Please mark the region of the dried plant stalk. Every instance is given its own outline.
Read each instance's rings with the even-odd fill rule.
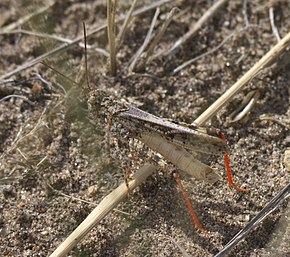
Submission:
[[[169,12],[160,30],[156,36],[154,38],[149,46],[145,56],[141,61],[139,65],[138,66],[137,70],[143,70],[149,58],[150,59],[155,57],[151,57],[156,46],[160,41],[164,34],[166,30],[173,18],[178,9],[178,8],[175,7]]]
[[[132,18],[133,11],[136,5],[137,1],[138,0],[134,0],[126,16],[125,20],[121,29],[117,37],[117,41],[116,39],[117,45],[117,50],[119,50],[121,45],[123,42],[127,28]]]
[[[101,202],[89,215],[70,235],[49,257],[59,257],[64,256],[83,239],[86,234],[90,232],[93,227],[97,224],[111,211],[122,201],[127,198],[128,194],[128,189],[131,191],[137,187],[143,182],[157,169],[154,165],[146,164],[141,168],[133,175],[133,179],[128,182],[128,188],[127,188],[126,182],[123,183],[117,188],[104,198]]]
[[[112,76],[116,76],[116,53],[115,34],[115,18],[116,10],[117,0],[107,0],[107,22],[108,24],[107,29],[109,46],[110,58],[110,71]]]
[[[20,27],[34,17],[41,14],[45,12],[55,4],[55,1],[46,1],[47,6],[45,6],[37,10],[33,13],[29,13],[29,14],[23,17],[20,17],[17,21],[10,24],[6,26],[1,28],[0,31],[1,33],[5,33],[11,31],[16,28],[19,27]]]
[[[211,18],[215,16],[219,10],[228,0],[219,0],[210,8],[206,11],[203,15],[194,25],[188,32],[175,42],[173,46],[167,51],[163,54],[165,55],[169,55],[174,50],[179,47],[194,36],[200,29],[204,24],[208,22]]]
[[[67,49],[83,41],[83,36],[81,36],[74,39],[69,43],[64,43],[58,46],[50,51],[39,56],[34,59],[23,64],[19,66],[15,69],[7,73],[0,75],[0,80],[8,79],[12,76],[17,74],[22,71],[27,69],[50,57]],[[161,0],[159,1],[154,1],[151,5],[143,7],[140,8],[133,12],[132,16],[136,16],[156,8],[157,7],[170,2],[173,0]],[[107,24],[105,24],[95,28],[87,33],[87,38],[88,38],[101,31],[107,28]],[[119,21],[124,20],[124,18],[121,18],[116,21]]]
[[[157,8],[151,23],[150,27],[143,43],[142,46],[141,46],[133,57],[131,63],[129,67],[129,72],[132,72],[134,69],[137,63],[137,62],[140,58],[145,49],[149,43],[155,25],[161,9]]]
[[[229,89],[218,99],[205,111],[193,122],[193,123],[201,126],[205,124],[209,120],[226,104],[245,86],[257,75],[264,69],[266,68],[276,60],[286,49],[290,44],[290,32],[280,41],[267,53],[245,74]]]

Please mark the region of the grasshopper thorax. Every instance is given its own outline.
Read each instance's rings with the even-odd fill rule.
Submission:
[[[89,113],[90,113],[96,118],[98,118],[104,116],[113,116],[117,114],[125,109],[127,109],[127,104],[119,101],[113,96],[109,95],[109,94],[102,90],[95,90],[91,92],[90,93],[88,99],[88,107]]]

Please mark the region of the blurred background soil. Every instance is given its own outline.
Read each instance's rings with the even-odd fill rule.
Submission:
[[[104,197],[124,181],[125,173],[118,160],[126,157],[121,154],[131,149],[115,149],[113,159],[104,149],[105,133],[104,124],[95,124],[88,119],[87,108],[82,93],[86,86],[84,74],[84,49],[77,44],[44,61],[70,79],[65,78],[43,64],[38,64],[0,82],[0,249],[2,256],[48,256],[75,229]],[[111,213],[72,251],[71,256],[182,256],[180,247],[190,256],[213,256],[267,204],[279,191],[289,183],[290,174],[284,161],[285,152],[290,145],[289,124],[290,68],[289,64],[277,71],[266,71],[263,76],[256,78],[206,125],[221,129],[227,135],[234,178],[237,184],[249,189],[250,193],[242,193],[228,187],[222,157],[200,156],[203,161],[215,168],[222,178],[214,187],[198,181],[181,172],[181,178],[199,218],[208,233],[202,234],[194,229],[194,225],[172,175],[162,168],[145,182],[130,198]],[[169,55],[157,57],[146,64],[145,69],[130,75],[128,69],[131,59],[143,43],[155,12],[155,8],[133,17],[117,56],[117,77],[112,77],[108,72],[108,57],[102,50],[108,50],[106,29],[102,29],[88,40],[88,58],[90,89],[103,89],[119,98],[123,98],[152,114],[182,122],[190,123],[258,61],[277,41],[270,24],[268,1],[228,1],[214,18],[207,22],[193,38]],[[42,1],[4,1],[0,5],[0,76],[62,44],[59,40],[40,36],[34,33],[44,33],[70,40],[83,35],[82,21],[86,21],[88,31],[106,24],[106,1],[61,1],[53,4],[21,25],[6,29],[20,18],[44,8]],[[289,256],[289,240],[290,228],[289,203],[285,202],[269,216],[241,243],[228,256]],[[154,54],[166,49],[187,32],[212,5],[212,1],[181,1],[168,1],[161,5],[153,35],[157,33],[171,9],[175,6],[179,9],[155,50]],[[282,38],[290,31],[290,1],[274,1],[274,21]],[[258,90],[260,95],[252,111],[240,122],[230,123],[229,115],[238,108],[245,95],[252,90]],[[172,74],[173,70],[186,61],[215,48],[228,37],[224,44],[210,54],[199,59],[176,74]],[[117,18],[124,16],[130,8],[131,1],[118,1]],[[150,5],[151,1],[138,1],[136,9]],[[146,157],[144,148],[138,158],[141,163]],[[272,120],[260,120],[261,115],[272,116]],[[121,27],[123,22],[117,22],[117,33]]]

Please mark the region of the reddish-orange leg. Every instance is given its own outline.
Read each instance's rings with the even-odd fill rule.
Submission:
[[[224,156],[224,160],[227,173],[228,180],[229,186],[234,188],[239,191],[244,192],[249,192],[249,190],[247,190],[238,186],[238,185],[234,183],[232,173],[231,171],[229,158],[227,154],[225,152]],[[226,142],[226,139],[224,134],[220,132],[220,134],[219,135],[222,140]]]
[[[174,177],[177,183],[182,194],[188,209],[194,222],[196,228],[203,232],[207,232],[206,231],[202,226],[197,217],[195,213],[188,197],[179,177],[179,176],[178,172],[175,171],[174,173]]]

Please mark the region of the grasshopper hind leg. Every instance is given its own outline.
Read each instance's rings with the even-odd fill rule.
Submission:
[[[229,158],[227,153],[224,153],[224,161],[226,169],[228,181],[228,184],[229,186],[234,188],[239,191],[244,192],[249,192],[249,190],[239,187],[233,180],[233,178],[232,171],[231,171]],[[219,132],[219,136],[222,140],[226,142],[226,140],[225,135],[221,132]]]
[[[176,171],[174,171],[173,175],[180,190],[182,194],[186,204],[191,216],[193,221],[195,225],[195,228],[200,230],[202,232],[206,232],[206,231],[201,224],[198,219],[197,215],[196,215],[191,203],[187,195],[184,187],[179,176],[179,173]]]

